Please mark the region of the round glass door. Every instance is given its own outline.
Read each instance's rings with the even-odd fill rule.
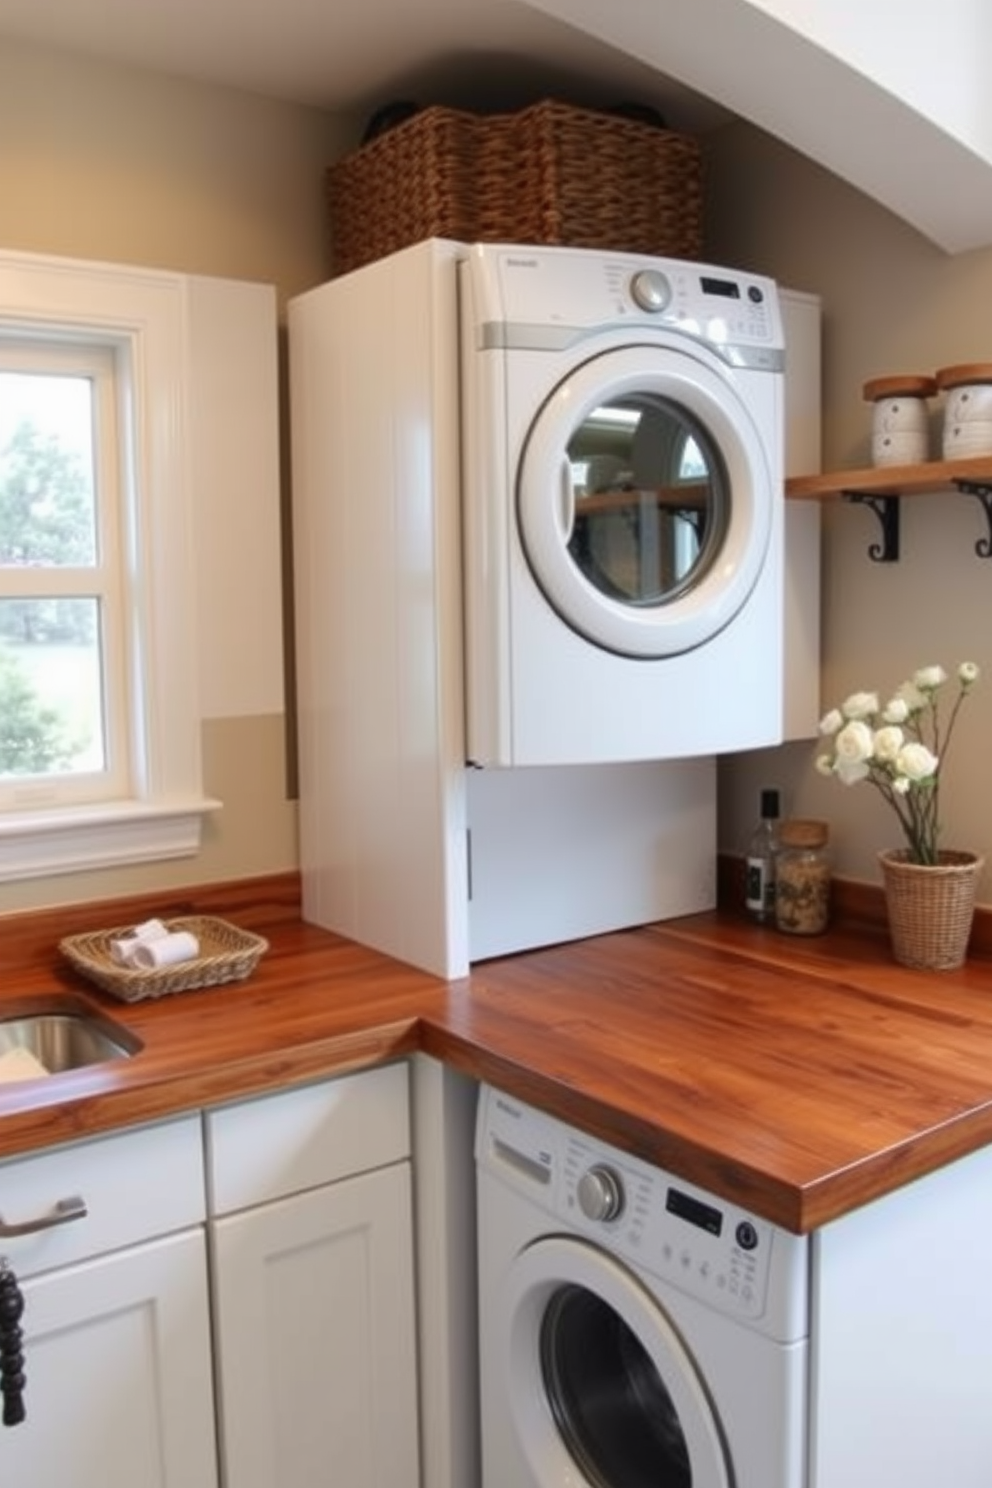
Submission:
[[[541,410],[528,438],[519,474],[517,501],[522,544],[536,581],[562,619],[590,641],[619,654],[641,657],[665,656],[694,648],[724,628],[746,601],[761,570],[770,537],[774,496],[767,459],[751,418],[728,383],[700,361],[674,349],[628,348],[590,360],[559,386]]]
[[[704,1387],[693,1362],[657,1300],[631,1274],[608,1255],[582,1241],[553,1237],[535,1242],[518,1256],[509,1274],[496,1327],[502,1331],[503,1378],[520,1444],[537,1485],[581,1484],[585,1488],[731,1488],[722,1436]]]
[[[566,1285],[551,1294],[542,1322],[540,1337],[541,1373],[549,1404],[564,1445],[594,1488],[691,1488],[692,1474],[685,1436],[674,1403],[660,1373],[628,1324],[599,1297],[581,1287]]]

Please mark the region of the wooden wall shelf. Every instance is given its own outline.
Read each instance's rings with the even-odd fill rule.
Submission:
[[[974,459],[934,462],[906,466],[870,467],[791,478],[786,481],[785,494],[789,500],[828,500],[838,498],[869,507],[880,520],[883,540],[869,546],[869,557],[875,562],[891,562],[899,560],[900,500],[906,496],[956,492],[972,496],[979,501],[985,513],[988,535],[978,539],[975,545],[976,556],[992,558],[992,455]]]

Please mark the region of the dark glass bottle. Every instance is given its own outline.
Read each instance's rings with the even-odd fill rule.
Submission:
[[[775,915],[775,860],[778,847],[778,825],[780,813],[780,799],[778,789],[766,789],[761,792],[759,822],[752,833],[747,846],[745,868],[745,908],[751,917],[762,923],[773,923]]]

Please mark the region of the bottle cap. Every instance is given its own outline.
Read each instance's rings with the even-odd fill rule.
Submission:
[[[778,789],[764,789],[761,793],[760,815],[762,819],[778,820],[780,813],[780,797]]]

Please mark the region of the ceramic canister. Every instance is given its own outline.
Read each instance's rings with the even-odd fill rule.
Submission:
[[[937,384],[946,394],[943,428],[943,457],[948,460],[976,457],[992,453],[992,364],[974,363],[941,368],[936,375]]]
[[[880,377],[867,381],[863,388],[863,397],[874,404],[872,432],[872,461],[877,466],[918,464],[927,460],[929,451],[929,411],[927,400],[937,392],[937,382],[930,376],[905,374]]]

